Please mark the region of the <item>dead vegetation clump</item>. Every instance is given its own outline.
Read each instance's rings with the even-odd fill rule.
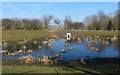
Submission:
[[[28,56],[24,56],[19,58],[18,60],[22,63],[42,63],[44,65],[52,65],[56,63],[58,62],[52,59],[48,58],[48,56],[45,56],[41,58],[34,58],[33,56],[29,55]]]

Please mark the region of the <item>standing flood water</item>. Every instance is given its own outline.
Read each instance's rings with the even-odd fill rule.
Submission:
[[[21,50],[21,49],[25,51],[30,49],[31,51],[32,49],[32,53],[26,53],[20,54],[17,56],[3,56],[2,59],[18,59],[20,57],[24,56],[31,55],[36,58],[40,58],[41,57],[46,56],[50,57],[55,55],[58,54],[61,56],[57,59],[60,60],[75,60],[83,58],[86,59],[92,58],[107,57],[109,58],[114,57],[120,57],[119,53],[118,53],[119,51],[117,45],[117,41],[106,40],[105,38],[99,39],[92,39],[86,37],[82,38],[81,39],[82,42],[80,42],[76,41],[78,40],[66,41],[66,39],[61,39],[53,40],[47,43],[47,44],[44,42],[37,41],[36,45],[34,42],[25,44],[16,45],[5,47],[3,47],[3,50],[10,50],[8,51],[13,52]],[[67,51],[64,53],[60,52],[63,50]],[[22,49],[22,47],[24,47],[25,45],[26,49]],[[93,48],[97,48],[95,50],[91,49]],[[97,50],[98,48],[99,50],[99,51]],[[67,44],[69,45],[64,45]]]

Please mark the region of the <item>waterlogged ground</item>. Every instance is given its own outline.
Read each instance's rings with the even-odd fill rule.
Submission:
[[[70,31],[62,31],[56,32],[58,31],[53,32],[33,30],[8,30],[10,31],[4,30],[2,32],[2,37],[4,41],[2,42],[8,42],[8,44],[6,47],[0,48],[0,50],[9,50],[11,54],[12,53],[16,51],[23,50],[21,47],[25,46],[28,48],[23,51],[26,51],[30,49],[34,52],[30,53],[20,54],[17,56],[4,56],[1,58],[6,60],[1,60],[0,61],[2,61],[2,69],[3,75],[5,74],[3,73],[25,73],[25,75],[26,75],[26,73],[49,73],[54,73],[58,74],[63,73],[85,73],[89,75],[96,74],[100,73],[101,74],[115,73],[117,75],[117,73],[119,73],[120,66],[118,62],[119,61],[117,57],[120,57],[120,48],[117,43],[117,40],[115,41],[110,40],[112,37],[118,35],[118,32],[116,31],[74,31],[76,32]],[[56,54],[60,54],[60,58],[56,59],[62,60],[64,61],[57,61],[59,62],[55,65],[50,66],[46,66],[42,64],[38,63],[29,63],[31,64],[25,63],[20,63],[20,61],[16,59],[22,56],[31,55],[37,58],[37,57],[41,57],[45,55],[50,57],[51,56]],[[77,44],[75,40],[74,40],[70,42],[68,41],[71,45],[66,46],[64,42],[68,42],[64,40],[66,39],[53,39],[55,40],[48,42],[52,45],[49,47],[48,48],[46,43],[45,45],[42,40],[46,39],[44,38],[46,37],[50,38],[51,36],[55,35],[58,37],[64,37],[64,35],[68,32],[72,33],[72,37],[73,36],[81,38],[82,42]],[[40,40],[36,40],[38,44],[34,44],[34,41],[29,41],[29,43],[25,44],[14,45],[19,41],[22,41],[24,38],[32,40],[39,39],[40,37]],[[84,65],[80,63],[80,60],[74,60],[72,59],[89,58],[95,58],[98,57],[109,57],[107,58],[94,59],[86,60],[86,64]],[[94,47],[99,48],[100,51],[98,52],[94,51],[96,50],[91,50],[89,46],[88,48],[88,45],[94,45]],[[95,36],[93,35],[100,36],[100,38],[92,37],[94,38],[84,37],[85,36]],[[65,53],[60,53],[62,49],[67,50],[67,52]],[[87,42],[92,40],[96,41],[94,42],[96,43],[89,43]],[[68,50],[68,48],[71,48],[72,46],[73,50]],[[107,37],[111,38],[108,41]],[[39,48],[39,46],[42,46],[42,48]],[[8,45],[12,45],[13,46],[8,46]],[[81,36],[83,37],[78,37]],[[116,58],[111,58],[114,57]],[[67,60],[70,59],[69,61]],[[12,35],[14,36],[11,36]],[[44,39],[41,39],[42,38]],[[9,59],[11,60],[8,60]]]
[[[37,44],[34,44],[34,41],[29,42],[31,43],[24,44],[14,45],[6,47],[3,47],[3,50],[10,50],[8,51],[13,52],[21,50],[21,49],[27,51],[25,50],[29,50],[29,49],[33,51],[32,53],[26,53],[20,54],[17,56],[3,56],[2,59],[18,59],[20,57],[24,56],[31,55],[36,58],[39,58],[45,56],[49,56],[49,57],[53,56],[57,54],[60,54],[60,57],[56,60],[74,60],[83,58],[84,59],[94,58],[105,57],[111,58],[114,57],[120,57],[118,48],[117,44],[117,40],[113,40],[115,41],[105,38],[95,38],[84,37],[80,38],[82,41],[81,43],[77,43],[77,40],[67,41],[65,40],[67,39],[60,39],[62,38],[56,39],[54,39],[47,43],[47,44],[42,41],[37,40]],[[92,48],[88,46],[90,45],[94,46],[94,47],[99,49],[101,51],[97,51],[90,49]],[[63,49],[67,51],[66,53],[61,53],[61,52]],[[28,47],[26,49],[22,49],[23,45],[24,46]],[[65,45],[65,43],[69,43],[71,45]],[[68,50],[68,48],[73,48],[72,50]],[[90,43],[90,41],[95,41],[92,43]],[[39,48],[40,45],[43,48]],[[47,46],[49,44],[52,46]]]

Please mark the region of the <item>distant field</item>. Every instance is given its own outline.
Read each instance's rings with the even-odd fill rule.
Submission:
[[[111,36],[118,35],[118,31],[52,31],[38,30],[3,30],[2,33],[2,40],[11,41],[11,42],[14,41],[18,41],[23,39],[24,38],[34,39],[38,39],[46,37],[51,37],[52,35],[63,36],[68,32],[71,32],[73,36],[84,36],[91,35],[92,37],[92,35],[107,36]]]
[[[59,36],[66,35],[64,34],[68,32],[72,33],[72,35],[77,37],[78,36],[94,36],[92,35],[105,36],[112,37],[118,35],[118,31],[59,31],[55,33]]]
[[[33,39],[37,39],[46,37],[50,37],[52,34],[49,32],[42,30],[3,30],[2,33],[2,40],[11,41],[18,41],[24,39],[22,38]]]
[[[83,35],[93,35],[106,36],[111,36],[118,35],[118,31],[77,31],[78,34]]]

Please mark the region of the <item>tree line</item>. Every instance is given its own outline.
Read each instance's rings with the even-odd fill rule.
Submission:
[[[64,22],[64,28],[67,29],[82,29],[84,27],[84,23],[82,22],[73,22],[70,16],[66,16]]]
[[[85,17],[84,22],[85,25],[88,30],[120,30],[120,26],[119,28],[118,23],[120,21],[119,16],[120,18],[120,13],[119,15],[118,11],[116,11],[112,14],[113,16],[108,15],[103,12],[104,11],[99,11],[97,15],[87,16]]]
[[[43,16],[42,19],[17,19],[19,18],[10,19],[6,18],[8,19],[2,19],[2,29],[7,30],[21,29],[32,30],[46,29],[48,29],[50,21],[53,19],[53,16],[51,15],[47,16]],[[55,22],[56,22],[56,21],[55,20]],[[58,22],[57,23],[58,25]],[[59,21],[59,23],[60,23],[60,22]]]
[[[119,15],[120,17],[120,15],[117,10],[113,15],[115,16],[111,16],[106,14],[102,11],[99,11],[97,15],[87,16],[85,17],[84,22],[73,22],[70,16],[65,16],[65,18],[63,22],[64,29],[76,29],[80,30],[78,29],[87,30],[120,30],[120,26],[119,28],[118,23],[120,20],[118,17]],[[2,19],[2,29],[7,30],[11,30],[18,29],[23,30],[21,29],[30,30],[38,30],[45,29],[49,29],[50,23],[52,20],[56,25],[60,26],[62,22],[61,20],[52,15],[45,15],[40,19],[20,19],[16,18],[12,19],[6,18],[7,19]]]

